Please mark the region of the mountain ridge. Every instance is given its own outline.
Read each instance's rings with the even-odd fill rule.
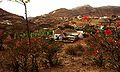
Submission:
[[[37,25],[41,25],[45,24],[47,25],[49,24],[54,27],[55,26],[58,24],[65,23],[61,20],[60,19],[60,18],[64,18],[66,17],[71,18],[79,16],[97,16],[99,17],[104,16],[108,16],[110,17],[111,15],[115,15],[119,16],[118,15],[120,16],[120,6],[109,6],[97,7],[93,7],[89,5],[84,5],[86,6],[82,6],[70,9],[63,8],[57,9],[47,14],[39,16],[33,17],[28,17],[29,20],[30,18],[29,23],[31,29],[36,27]],[[4,10],[0,8],[0,25],[3,24],[9,26],[6,24],[13,24],[13,26],[16,26],[16,30],[20,30],[24,29],[25,31],[26,27],[26,25],[25,27],[26,22],[24,18],[24,17],[14,14],[11,13]]]
[[[80,6],[75,8],[69,9],[64,9],[62,8],[55,10],[49,13],[49,15],[52,15],[56,17],[68,17],[71,16],[69,17],[73,16],[77,16],[81,15],[82,16],[86,15],[93,16],[105,16],[116,15],[120,15],[120,6],[107,6],[97,7],[93,7],[89,5],[83,5],[85,6]],[[56,13],[52,14],[54,11],[56,11]],[[99,14],[100,13],[102,14]]]
[[[23,16],[21,16],[8,12],[7,11],[0,8],[0,29],[4,29],[4,30],[8,31],[12,30],[17,32],[26,31],[27,30],[26,21]],[[31,22],[27,22],[29,23],[30,30],[33,30],[35,26],[34,27],[35,24]]]

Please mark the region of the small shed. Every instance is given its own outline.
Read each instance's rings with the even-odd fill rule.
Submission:
[[[63,31],[64,33],[65,35],[66,33],[66,37],[72,37],[76,39],[77,38],[78,38],[79,33],[75,30],[67,29]]]
[[[65,36],[62,31],[63,30],[57,29],[55,30],[53,30],[53,38],[56,40],[62,40]]]

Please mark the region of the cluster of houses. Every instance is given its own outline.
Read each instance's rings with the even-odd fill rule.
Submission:
[[[65,20],[72,20],[76,19],[81,20],[85,17],[80,15],[79,16],[75,16],[71,18],[67,17],[59,17],[60,19]],[[89,17],[91,19],[107,19],[111,17],[105,16],[100,17],[96,16],[86,16]],[[117,18],[120,18],[120,16],[117,16]]]
[[[64,29],[63,30],[58,27],[56,27],[58,28],[54,30],[53,28],[53,33],[52,38],[56,41],[70,42],[74,42],[76,40],[84,38],[84,34],[85,35],[87,34],[81,30],[71,29],[73,28],[67,29],[66,28]],[[69,25],[75,28],[79,27],[79,25],[82,26],[80,25],[82,24],[77,24],[73,22],[68,20],[71,20],[70,18],[66,17],[58,17],[63,20],[67,20],[69,21],[67,25]],[[103,22],[103,24],[107,21],[104,21],[108,19],[111,18],[106,16],[100,17],[91,17],[89,16],[90,19],[98,19],[97,22],[99,19],[99,23],[102,24]],[[44,29],[49,29],[50,25],[51,24],[43,24],[39,26],[38,25],[38,30],[40,27]],[[74,17],[72,18],[77,18],[78,20],[83,19],[85,18],[81,16],[76,16],[78,17]],[[99,28],[101,29],[104,27],[102,26]],[[120,16],[116,16],[119,18],[120,18]],[[61,24],[60,26],[62,26]]]
[[[57,30],[53,30],[53,37],[55,41],[59,41],[68,42],[73,42],[78,39],[81,38],[85,37],[83,36],[84,32],[83,31],[79,31],[70,29],[61,30],[59,29],[55,29]]]

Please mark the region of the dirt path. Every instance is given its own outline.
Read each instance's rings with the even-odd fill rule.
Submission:
[[[86,45],[85,40],[88,40],[86,39],[82,39],[84,40],[79,40],[74,43],[66,43],[64,44],[61,52],[59,53],[58,54],[59,57],[62,61],[62,66],[61,66],[54,68],[53,68],[42,70],[42,72],[115,72],[111,70],[108,70],[97,67],[90,65],[90,61],[84,58],[86,57],[82,56],[75,56],[69,55],[65,53],[65,50],[67,46],[72,45],[80,44],[84,47],[86,47]]]

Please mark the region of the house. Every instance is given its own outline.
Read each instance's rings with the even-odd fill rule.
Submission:
[[[73,36],[77,38],[79,34],[79,32],[78,34],[76,30],[66,29],[64,30],[63,31],[65,35],[66,33],[66,36]]]
[[[82,31],[77,31],[78,34],[79,32],[78,38],[84,38],[83,34],[85,33]]]
[[[83,31],[71,30],[65,30],[64,33],[66,33],[68,35],[73,36],[77,38],[83,38],[84,31],[83,33]]]
[[[78,18],[77,19],[81,20],[82,18],[82,16],[80,15],[76,17]]]
[[[57,29],[55,30],[53,30],[53,39],[56,40],[62,40],[65,36],[62,31],[63,30]]]
[[[82,31],[80,31],[69,29],[62,30],[58,29],[53,31],[53,36],[54,40],[55,40],[59,41],[57,40],[65,42],[67,41],[68,42],[72,42],[79,38],[83,38],[83,36],[84,32]]]
[[[110,17],[104,16],[102,17],[98,18],[100,19],[108,19]]]

